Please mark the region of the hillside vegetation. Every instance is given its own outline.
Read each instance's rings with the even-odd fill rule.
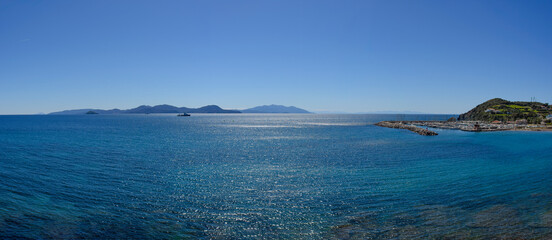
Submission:
[[[498,120],[503,122],[520,120],[525,119],[529,123],[540,123],[545,120],[547,115],[552,114],[552,108],[548,103],[532,102],[513,102],[498,98],[495,98],[487,101],[477,106],[471,110],[459,116],[458,120],[466,120],[487,121],[489,122]]]

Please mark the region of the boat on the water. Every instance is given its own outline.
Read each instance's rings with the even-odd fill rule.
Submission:
[[[181,113],[176,116],[181,117],[187,117],[192,115],[185,113]]]

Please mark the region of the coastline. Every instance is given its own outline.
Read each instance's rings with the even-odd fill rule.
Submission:
[[[491,123],[476,121],[383,121],[375,124],[374,125],[383,127],[407,129],[420,134],[421,135],[425,135],[418,132],[417,128],[424,130],[427,130],[419,127],[427,127],[439,129],[460,130],[470,132],[483,132],[506,131],[518,131],[541,132],[552,132],[552,125],[536,124],[513,124]]]
[[[552,128],[535,128],[531,129],[518,129],[504,130],[507,131],[514,131],[531,132],[552,132]]]

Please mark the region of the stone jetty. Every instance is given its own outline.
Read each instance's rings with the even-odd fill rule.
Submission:
[[[424,136],[432,136],[439,135],[435,132],[430,130],[407,124],[405,122],[399,121],[398,122],[392,121],[384,121],[374,124],[377,126],[400,129],[406,129]]]

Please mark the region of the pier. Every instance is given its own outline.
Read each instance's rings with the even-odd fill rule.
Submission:
[[[435,132],[430,130],[407,124],[404,122],[402,122],[382,121],[375,124],[377,126],[385,127],[389,128],[404,129],[417,133],[424,136],[432,136],[439,135]]]

